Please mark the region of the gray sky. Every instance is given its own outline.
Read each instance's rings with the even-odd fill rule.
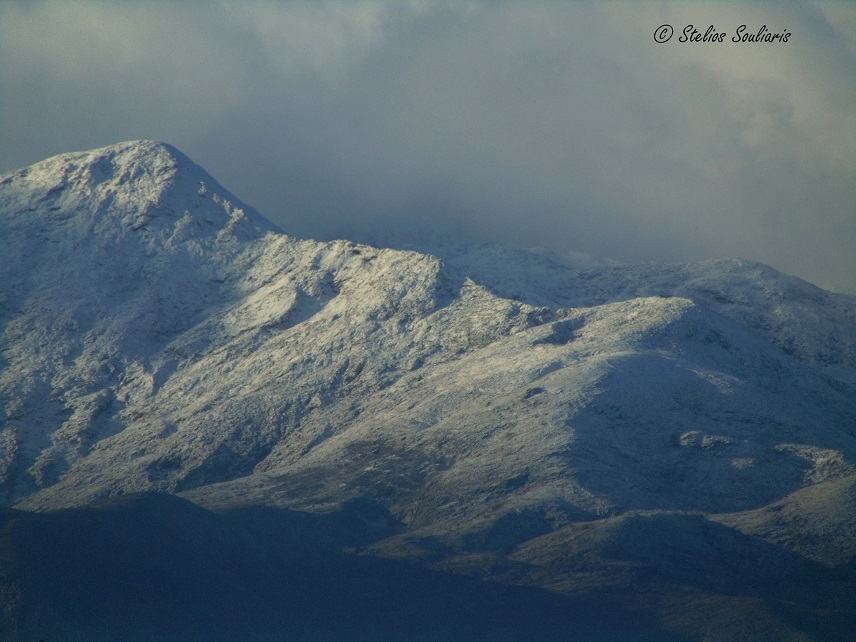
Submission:
[[[695,3],[375,2],[311,3],[21,2],[0,3],[0,172],[58,153],[136,138],[162,139],[179,147],[237,194],[294,235],[414,242],[432,235],[572,249],[627,260],[679,260],[731,256],[759,260],[832,289],[856,292],[856,3]],[[738,25],[792,33],[787,44],[730,43]],[[727,31],[726,42],[683,44],[676,40],[687,23]],[[655,44],[653,30],[666,22],[676,27],[671,42]]]

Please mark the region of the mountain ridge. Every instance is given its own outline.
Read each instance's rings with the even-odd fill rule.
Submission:
[[[173,147],[149,141],[137,141],[77,154],[61,155],[13,175],[30,183],[0,201],[11,220],[36,212],[49,218],[57,211],[78,223],[61,234],[81,236],[60,246],[66,279],[87,240],[113,243],[124,255],[112,272],[121,279],[121,269],[142,274],[145,297],[132,299],[139,316],[127,318],[126,306],[120,306],[121,329],[103,328],[102,343],[120,336],[127,365],[122,377],[127,396],[154,397],[169,389],[181,362],[198,369],[197,360],[224,370],[236,367],[226,361],[235,350],[252,362],[260,346],[303,341],[306,328],[318,329],[332,342],[318,358],[333,361],[331,349],[342,349],[342,339],[334,336],[344,315],[364,326],[346,333],[364,348],[357,369],[344,358],[327,382],[335,388],[351,376],[370,393],[406,379],[409,370],[466,359],[468,354],[543,326],[552,334],[532,345],[568,345],[587,327],[597,344],[605,334],[626,335],[623,342],[642,347],[648,335],[671,341],[668,318],[683,319],[679,336],[708,332],[703,341],[726,344],[723,334],[748,331],[771,341],[786,354],[808,365],[850,366],[854,331],[845,325],[829,335],[837,351],[794,339],[793,321],[809,334],[827,331],[827,318],[816,319],[816,330],[799,318],[806,304],[837,300],[846,315],[856,309],[846,297],[835,297],[762,266],[734,260],[667,266],[657,275],[652,268],[586,264],[581,272],[535,255],[534,268],[565,276],[564,283],[528,276],[505,285],[496,274],[521,252],[483,246],[445,261],[427,255],[355,245],[346,241],[318,242],[291,239],[239,201]],[[79,424],[104,411],[109,394],[92,392],[63,425]],[[506,296],[528,284],[535,293],[552,285],[548,306],[523,303]],[[377,341],[397,340],[395,351],[378,359],[371,382],[358,371],[382,349]],[[95,294],[93,304],[140,287],[141,283],[127,282]],[[758,289],[770,300],[785,290],[792,292],[774,308],[762,298],[761,311],[751,305]],[[306,392],[301,413],[323,402],[317,385]],[[267,459],[281,450],[275,448],[252,465],[260,471],[272,468]],[[62,310],[73,333],[80,320],[67,318],[81,313],[79,303],[74,311]],[[727,330],[704,327],[716,316],[733,325]],[[177,235],[191,217],[194,233],[179,242]],[[52,287],[47,294],[54,303],[68,294]],[[76,359],[106,359],[82,349]],[[105,269],[99,261],[72,274]],[[11,291],[15,291],[14,269],[23,262],[7,262],[13,271]],[[111,223],[106,229],[91,221],[98,217]],[[281,446],[293,451],[295,436]],[[644,327],[634,330],[632,320],[639,319]],[[295,377],[307,368],[294,364]],[[155,478],[171,465],[162,462]],[[30,205],[14,211],[14,202]]]
[[[174,493],[217,512],[253,507],[326,513],[369,498],[402,524],[404,531],[370,544],[370,553],[421,560],[432,567],[482,573],[504,582],[579,591],[589,556],[596,574],[609,573],[617,551],[661,571],[663,583],[684,581],[672,562],[627,543],[627,532],[662,533],[691,552],[700,536],[740,556],[759,548],[787,573],[803,572],[793,555],[819,558],[841,569],[854,562],[849,547],[811,548],[800,542],[802,515],[811,514],[841,543],[852,521],[846,499],[856,457],[856,297],[833,294],[760,264],[732,259],[687,264],[623,265],[587,257],[490,246],[437,248],[436,254],[290,237],[231,194],[176,148],[151,141],[133,141],[91,151],[61,155],[0,178],[0,477],[4,505],[40,512],[88,506],[113,497],[150,491]],[[563,556],[570,540],[581,543],[573,564]],[[714,585],[698,584],[697,597],[717,593]],[[722,582],[749,581],[734,572]],[[840,503],[843,516],[823,505]],[[685,622],[675,629],[693,636]]]

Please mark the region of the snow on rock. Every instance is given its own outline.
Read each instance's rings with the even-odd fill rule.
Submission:
[[[377,498],[414,531],[477,528],[506,516],[547,510],[553,525],[649,509],[729,512],[755,509],[817,482],[850,476],[856,451],[856,302],[754,263],[732,260],[675,265],[626,266],[587,257],[487,247],[438,249],[433,254],[379,248],[342,241],[318,242],[285,236],[171,146],[138,140],[88,152],[60,155],[0,179],[0,478],[4,502],[36,510],[82,504],[107,496],[149,489],[177,492],[212,508],[261,503],[323,511],[355,497]]]

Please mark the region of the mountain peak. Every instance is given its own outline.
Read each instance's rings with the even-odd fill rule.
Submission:
[[[169,144],[150,140],[130,140],[95,149],[58,154],[27,167],[20,169],[1,179],[4,185],[15,181],[28,179],[34,187],[42,186],[51,189],[84,181],[92,185],[110,181],[120,181],[138,179],[145,176],[156,177],[160,182],[173,178],[180,168],[202,170],[193,164],[187,156]]]
[[[172,237],[178,225],[184,229],[194,222],[203,236],[217,235],[249,239],[276,228],[252,208],[244,204],[177,148],[169,144],[150,140],[131,140],[92,150],[60,154],[0,178],[0,210],[15,223],[26,224],[34,218],[70,223],[76,222],[82,231],[108,231],[114,236],[145,230],[163,240]]]

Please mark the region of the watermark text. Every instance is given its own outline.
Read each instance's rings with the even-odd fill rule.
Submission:
[[[691,44],[700,43],[721,44],[732,43],[736,44],[751,43],[774,44],[787,43],[792,34],[786,29],[776,31],[772,30],[765,24],[757,28],[742,24],[731,30],[720,30],[716,25],[698,26],[691,24],[683,26],[675,39],[675,28],[669,24],[664,24],[659,26],[654,30],[653,37],[656,43],[661,44],[672,41]]]

